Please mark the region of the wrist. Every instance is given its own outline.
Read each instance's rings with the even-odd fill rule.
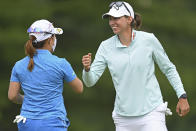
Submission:
[[[178,98],[181,99],[187,99],[187,96],[185,92],[184,94],[183,94]]]

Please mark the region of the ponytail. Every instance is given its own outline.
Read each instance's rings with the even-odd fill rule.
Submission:
[[[28,67],[28,69],[31,73],[34,67],[34,63],[33,56],[35,55],[36,51],[36,49],[43,48],[44,44],[47,43],[47,42],[49,38],[45,40],[41,41],[38,42],[36,39],[36,37],[32,35],[30,35],[30,39],[26,42],[25,47],[25,54],[30,57],[30,60],[27,69]],[[52,36],[54,36],[53,34]]]
[[[30,40],[27,41],[25,47],[25,54],[29,56],[30,58],[30,60],[27,69],[28,67],[28,69],[31,73],[34,67],[34,64],[33,57],[36,52],[36,49],[34,48],[32,42],[33,44],[33,42],[36,38],[34,36],[30,36]]]
[[[142,25],[142,21],[141,16],[139,13],[135,13],[134,18],[134,19],[131,24],[131,26],[135,29],[140,29],[141,25]]]

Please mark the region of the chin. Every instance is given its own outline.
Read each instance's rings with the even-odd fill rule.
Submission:
[[[119,31],[113,31],[114,34],[118,35],[119,33]]]

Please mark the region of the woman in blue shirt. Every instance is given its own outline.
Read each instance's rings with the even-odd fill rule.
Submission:
[[[25,46],[26,57],[16,62],[13,68],[11,76],[8,94],[8,98],[15,103],[22,104],[21,112],[19,116],[16,116],[15,122],[17,122],[19,131],[66,131],[69,125],[69,121],[67,117],[67,113],[64,105],[63,92],[63,84],[65,80],[72,88],[75,92],[79,93],[83,93],[83,84],[79,78],[76,75],[68,61],[64,58],[60,58],[52,54],[55,50],[57,40],[55,36],[56,34],[59,35],[63,33],[63,30],[60,28],[55,28],[49,21],[45,20],[38,20],[33,23],[28,30],[29,36],[30,38],[27,42]],[[24,95],[20,94],[20,89],[23,89]]]
[[[141,20],[140,15],[134,12],[132,7],[126,2],[121,1],[117,2],[112,2],[109,7],[110,8],[109,12],[104,14],[102,18],[109,18],[109,24],[115,35],[101,43],[95,56],[93,63],[91,65],[91,53],[83,56],[82,61],[84,67],[83,74],[83,80],[86,86],[89,87],[93,86],[101,76],[107,66],[112,77],[113,83],[116,91],[116,95],[113,113],[112,114],[114,122],[116,127],[116,131],[165,131],[167,130],[165,122],[165,114],[171,114],[170,110],[167,107],[167,102],[164,103],[158,82],[155,75],[155,67],[154,63],[157,63],[162,72],[165,74],[175,91],[179,100],[176,110],[180,116],[185,116],[189,111],[189,106],[183,86],[175,66],[170,61],[163,48],[157,38],[151,33],[133,30],[141,27]]]

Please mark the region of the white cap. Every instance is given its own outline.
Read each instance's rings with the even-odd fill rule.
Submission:
[[[107,18],[109,16],[118,17],[127,16],[131,16],[134,20],[134,13],[133,9],[129,3],[121,1],[123,2],[121,6],[119,8],[115,3],[115,1],[108,13],[103,14],[102,17],[103,18]]]
[[[54,34],[58,34],[59,35],[63,33],[63,30],[60,28],[54,28],[53,24],[47,20],[41,19],[43,20],[38,20],[33,23],[28,29],[27,32],[30,34],[28,35],[32,35],[36,37],[36,41],[39,42],[45,40],[49,38]]]

